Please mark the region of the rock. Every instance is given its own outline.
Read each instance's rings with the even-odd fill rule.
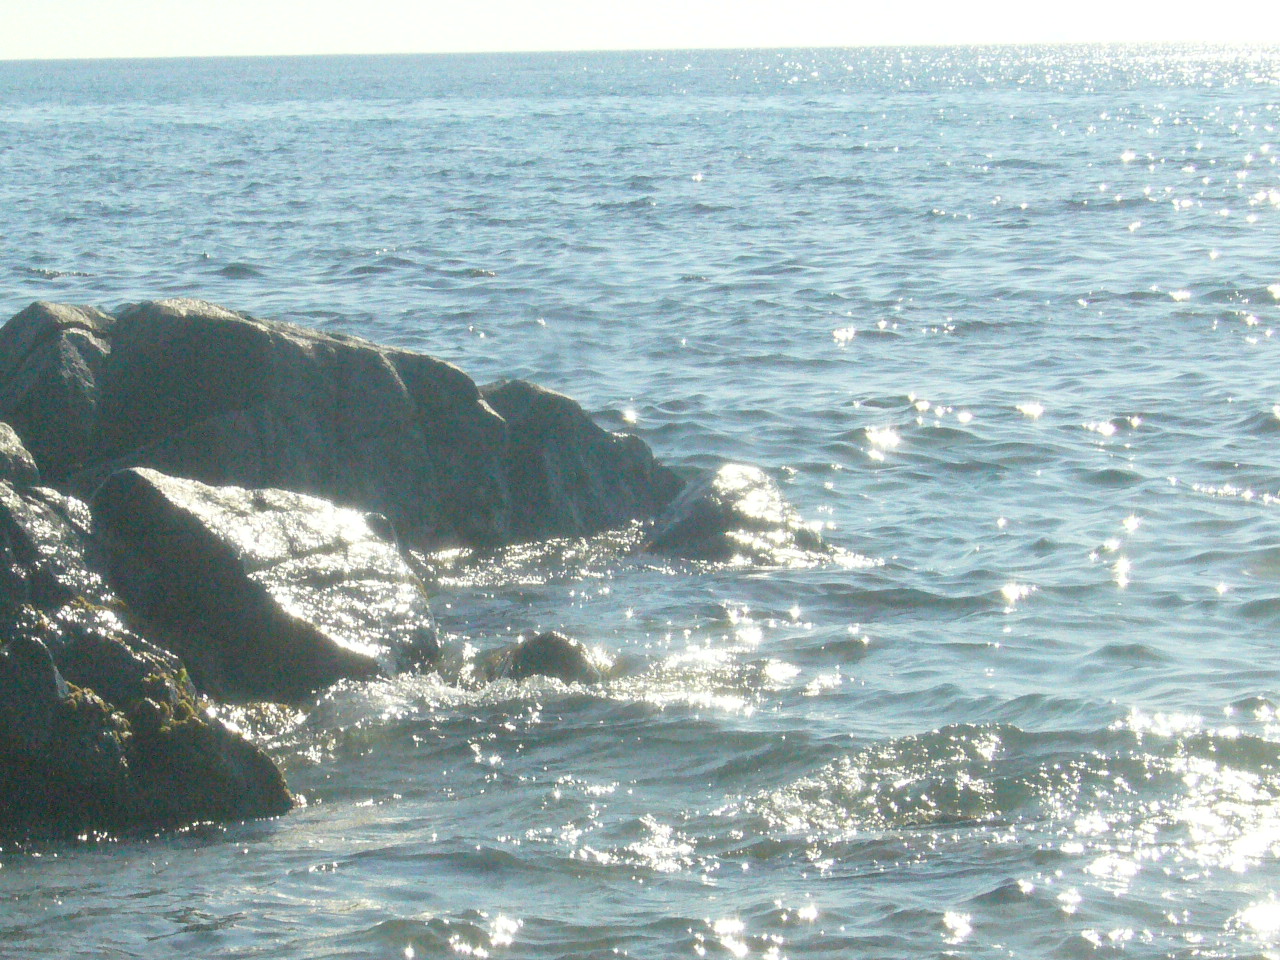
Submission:
[[[21,439],[8,423],[0,422],[0,481],[22,485],[34,485],[39,483],[39,472],[34,459],[22,443]]]
[[[422,549],[458,546],[484,547],[568,533],[592,532],[637,516],[651,517],[676,494],[680,482],[656,464],[640,440],[609,436],[569,400],[519,383],[491,389],[487,403],[472,380],[450,364],[420,354],[255,318],[196,300],[169,300],[133,306],[114,317],[86,308],[35,303],[0,330],[0,414],[25,438],[46,483],[87,495],[113,471],[140,465],[210,484],[293,490],[388,516],[404,539]]]
[[[277,815],[288,811],[293,801],[275,764],[266,754],[212,717],[191,694],[189,684],[162,659],[132,658],[133,665],[147,664],[146,672],[116,685],[114,701],[65,679],[49,649],[68,645],[61,625],[28,607],[0,624],[0,836],[36,831],[75,834],[87,830],[127,830],[205,820],[225,820]],[[115,659],[130,657],[129,647],[120,639],[86,627],[101,648],[116,647]]]
[[[589,648],[581,642],[553,630],[524,639],[514,646],[490,656],[483,666],[483,674],[487,680],[506,679],[519,680],[534,676],[544,676],[560,680],[565,683],[598,683],[605,679],[613,668],[613,663],[603,652]]]
[[[729,463],[711,475],[688,485],[656,523],[645,549],[686,559],[726,562],[782,563],[829,553],[819,534],[804,523],[794,509],[786,502],[775,482],[757,467]]]
[[[15,316],[0,331],[0,418],[12,424],[49,480],[56,482],[78,469],[90,451],[98,420],[99,379],[110,348],[108,339],[113,317],[93,308],[36,302]]]
[[[512,538],[515,542],[558,536],[582,536],[655,516],[678,494],[682,483],[670,470],[657,463],[649,449],[637,437],[606,432],[595,424],[574,400],[524,381],[499,382],[482,388],[482,396],[506,421],[509,433],[506,471],[512,494]]]
[[[111,328],[111,354],[104,372],[93,460],[79,479],[81,488],[91,487],[111,471],[125,465],[143,465],[216,485],[290,489],[387,515],[405,537],[428,543],[499,541],[506,527],[508,504],[500,468],[504,431],[500,418],[482,402],[475,384],[455,367],[429,357],[238,314],[201,301],[173,300],[144,304],[122,312]]]
[[[69,687],[57,669],[48,648],[39,640],[29,634],[17,634],[0,651],[0,721],[4,729],[22,737],[24,743],[37,750],[46,748],[53,716],[60,703],[70,696]]]
[[[57,667],[66,680],[78,687],[90,689],[108,703],[128,703],[147,697],[164,700],[175,708],[182,699],[195,700],[197,692],[182,661],[174,654],[157,646],[130,630],[115,611],[77,600],[46,616],[53,638],[48,641]],[[161,675],[166,681],[163,689],[158,689],[150,678]]]
[[[91,688],[111,703],[142,696],[141,678],[159,670],[175,676],[186,673],[180,659],[126,628],[124,607],[91,561],[90,529],[92,520],[87,504],[47,488],[26,488],[20,492],[0,482],[0,611],[7,617],[38,613],[45,628],[41,635],[62,674],[78,686]],[[195,695],[188,683],[183,692]]]
[[[277,766],[263,751],[184,699],[171,707],[166,700],[146,698],[133,704],[126,715],[131,735],[128,749],[133,792],[149,822],[167,824],[206,820],[222,821],[282,815],[292,807],[293,799]]]
[[[0,835],[47,829],[76,832],[88,829],[119,829],[206,819],[228,819],[284,813],[291,801],[278,771],[266,754],[203,713],[180,659],[125,628],[116,598],[89,562],[91,518],[86,504],[50,489],[0,484],[0,772]]]
[[[43,487],[17,488],[0,481],[0,607],[30,604],[42,610],[56,609],[76,598],[82,598],[93,604],[110,605],[115,600],[103,577],[93,569],[87,556],[91,517],[87,506],[80,500]]]
[[[134,467],[110,476],[91,500],[95,529],[104,546],[111,581],[125,601],[164,637],[164,645],[180,655],[200,688],[229,698],[297,701],[337,680],[387,674],[432,661],[440,650],[422,585],[393,544],[375,533],[365,515],[320,499],[283,490],[218,487]]]
[[[42,827],[75,831],[88,828],[112,828],[122,823],[131,798],[128,786],[130,772],[126,750],[128,724],[97,697],[68,685],[58,672],[46,647],[36,636],[10,628],[0,655],[0,835],[16,835]]]

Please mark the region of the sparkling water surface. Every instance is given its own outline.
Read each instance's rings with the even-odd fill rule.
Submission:
[[[0,955],[18,957],[984,957],[1280,957],[1280,454],[1280,335],[1280,50],[1074,47],[38,63],[0,63],[0,308],[6,318],[36,298],[105,306],[175,294],[425,351],[455,362],[480,382],[522,376],[576,397],[608,428],[636,432],[683,473],[733,460],[765,467],[840,553],[824,565],[686,567],[628,554],[614,537],[523,548],[442,570],[432,605],[456,652],[491,648],[530,628],[560,628],[618,657],[623,675],[596,688],[537,679],[470,689],[428,675],[336,687],[299,712],[229,714],[270,748],[307,804],[282,819],[138,837],[11,845],[0,852]]]

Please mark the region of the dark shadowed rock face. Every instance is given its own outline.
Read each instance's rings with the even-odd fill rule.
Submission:
[[[0,418],[13,423],[49,484],[87,495],[114,470],[138,465],[216,485],[289,489],[386,515],[405,540],[425,549],[453,545],[485,547],[557,535],[591,533],[636,517],[651,517],[674,496],[680,484],[640,442],[601,431],[573,401],[521,383],[494,387],[486,403],[475,384],[454,366],[426,356],[235,313],[200,300],[173,300],[140,304],[112,317],[89,308],[37,303],[0,329]]]
[[[165,637],[165,645],[181,655],[201,688],[235,699],[297,700],[341,678],[371,677],[431,661],[438,653],[438,643],[421,584],[393,544],[373,531],[366,515],[313,497],[281,490],[214,487],[137,467],[110,476],[92,500],[95,530],[104,545],[111,578],[121,596]]]
[[[609,433],[598,427],[574,400],[524,381],[515,380],[488,385],[481,390],[484,398],[507,422],[509,437],[506,471],[511,490],[513,541],[541,539],[551,536],[581,536],[655,516],[678,494],[682,482],[668,469],[659,464],[645,444],[636,437]]]
[[[88,830],[127,830],[212,819],[221,820],[277,815],[288,811],[293,801],[277,768],[262,751],[208,716],[181,672],[174,672],[172,660],[131,648],[125,631],[115,632],[110,620],[79,619],[75,610],[51,618],[27,608],[0,614],[0,835],[16,835],[31,831],[73,834]],[[97,691],[74,681],[94,677],[109,678],[110,683]],[[66,655],[65,666],[56,664],[58,652]]]
[[[807,525],[785,500],[775,482],[762,470],[752,466],[728,463],[713,474],[690,484],[657,521],[646,548],[650,551],[693,560],[728,562],[783,563],[827,554],[827,548],[819,534]]]

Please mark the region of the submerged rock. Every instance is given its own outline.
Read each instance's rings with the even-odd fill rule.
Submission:
[[[211,484],[290,489],[387,515],[404,538],[424,550],[449,545],[490,546],[556,535],[590,533],[635,517],[651,517],[677,493],[680,482],[656,464],[640,440],[619,438],[602,431],[573,401],[521,384],[492,388],[483,399],[475,383],[451,364],[416,353],[252,317],[197,300],[170,300],[136,305],[113,317],[89,308],[36,303],[0,328],[0,411],[25,439],[47,483],[88,494],[112,472],[127,466],[145,466]]]
[[[0,836],[39,831],[125,830],[205,820],[224,820],[276,815],[288,811],[293,801],[277,768],[264,752],[208,715],[194,697],[189,684],[169,659],[132,651],[123,637],[112,634],[103,623],[80,623],[77,637],[68,637],[68,621],[27,608],[0,619]],[[100,690],[75,683],[95,674],[110,681]],[[57,665],[55,653],[71,651],[68,674]],[[87,654],[85,643],[97,648]]]
[[[546,676],[567,683],[598,683],[604,680],[613,668],[613,663],[603,652],[591,649],[581,642],[555,631],[548,631],[524,639],[512,647],[492,654],[484,663],[483,674],[487,680],[507,679],[518,680],[534,676]]]
[[[685,559],[724,562],[780,563],[828,552],[820,535],[805,523],[784,498],[776,483],[759,467],[727,463],[715,473],[689,485],[657,521],[645,549]]]
[[[320,499],[283,490],[218,487],[134,467],[111,475],[91,501],[95,530],[103,543],[112,582],[120,594],[187,664],[200,688],[231,698],[296,701],[337,680],[388,674],[435,659],[439,648],[422,585],[394,545],[371,528],[369,517]]]

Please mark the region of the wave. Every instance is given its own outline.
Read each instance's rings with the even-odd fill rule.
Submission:
[[[1280,744],[1254,736],[1198,729],[1152,729],[1149,717],[1102,730],[1079,732],[1030,732],[1007,724],[957,725],[875,744],[829,762],[813,774],[745,800],[745,811],[762,817],[772,831],[785,835],[818,833],[834,840],[868,832],[900,831],[928,825],[1020,822],[1044,834],[1093,816],[1140,844],[1159,844],[1170,823],[1208,811],[1232,828],[1224,837],[1240,838],[1270,824],[1280,825],[1280,814],[1258,804],[1280,802]],[[1221,855],[1216,841],[1198,853],[1209,861]],[[1197,781],[1186,780],[1189,768],[1200,771]],[[1148,836],[1146,823],[1160,828]]]
[[[91,277],[90,273],[74,270],[58,270],[49,268],[31,267],[20,267],[16,268],[18,272],[43,279],[50,280],[78,277]]]
[[[215,270],[214,274],[230,279],[243,279],[262,278],[266,276],[260,269],[246,263],[231,263]]]

